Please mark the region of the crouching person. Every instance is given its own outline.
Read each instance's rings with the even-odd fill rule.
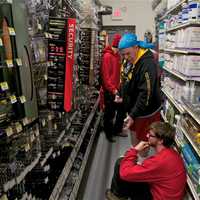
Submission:
[[[174,140],[175,132],[174,128],[167,123],[161,122],[153,122],[150,126],[147,136],[148,140],[147,142],[142,141],[135,146],[130,148],[125,154],[123,158],[118,159],[115,165],[114,174],[112,180],[111,189],[106,191],[106,198],[109,200],[121,200],[129,198],[135,200],[182,200],[184,196],[185,189],[186,183],[186,173],[183,161],[179,153],[175,151],[172,147]],[[152,146],[155,150],[155,154],[145,159],[141,164],[137,164],[137,154]]]

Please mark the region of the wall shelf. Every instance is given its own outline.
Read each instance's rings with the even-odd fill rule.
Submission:
[[[185,111],[182,105],[179,105],[181,104],[177,102],[166,90],[162,88],[162,91],[165,95],[176,108],[182,115]]]
[[[158,19],[161,21],[166,18],[169,14],[174,12],[185,2],[187,1],[185,0],[183,0],[171,8],[167,11],[166,12],[163,16]]]
[[[196,144],[194,142],[190,136],[187,132],[183,127],[178,127],[179,130],[180,128],[180,130],[184,135],[192,146],[195,151],[196,152],[199,157],[200,155],[200,150]]]
[[[164,65],[163,69],[171,74],[184,81],[200,81],[200,77],[190,77],[180,73],[181,72],[178,72],[165,66]]]
[[[191,50],[187,49],[189,50],[181,49],[173,49],[165,48],[164,51],[166,52],[173,53],[188,54],[195,54],[200,55],[200,50]]]
[[[98,98],[90,113],[82,130],[78,140],[75,146],[62,171],[59,177],[49,198],[49,200],[58,200],[61,192],[68,176],[70,172],[73,165],[73,163],[76,157],[80,147],[86,134],[92,120],[98,107],[100,98],[98,96]]]
[[[170,32],[177,31],[177,30],[185,28],[191,26],[200,26],[200,21],[199,20],[197,21],[190,21],[186,23],[181,24],[170,28],[166,30],[166,32]]]

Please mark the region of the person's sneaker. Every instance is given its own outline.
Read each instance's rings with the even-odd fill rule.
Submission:
[[[112,193],[110,189],[107,189],[105,195],[106,195],[106,199],[109,200],[127,200],[127,198],[121,197],[116,196],[113,192]]]

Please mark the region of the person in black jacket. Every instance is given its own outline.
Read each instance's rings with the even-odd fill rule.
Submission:
[[[146,138],[147,132],[146,127],[148,127],[151,123],[156,121],[160,121],[160,114],[161,102],[159,82],[157,66],[154,59],[153,54],[149,49],[141,48],[140,43],[137,39],[137,35],[130,33],[125,33],[121,39],[118,47],[120,50],[123,57],[129,62],[133,64],[131,71],[129,73],[129,81],[128,86],[126,90],[126,100],[122,103],[126,104],[128,114],[124,121],[124,129],[129,129],[136,133],[136,139],[141,140],[147,141],[147,136]]]

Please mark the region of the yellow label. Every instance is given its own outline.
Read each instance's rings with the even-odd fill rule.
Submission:
[[[21,96],[19,97],[22,104],[26,102],[26,97],[25,96]]]
[[[12,134],[13,136],[13,129],[10,127],[9,127],[5,129],[7,135],[9,138]]]
[[[15,123],[16,129],[18,134],[19,133],[22,131],[22,125],[18,122],[19,123]]]
[[[12,104],[16,103],[17,101],[17,99],[15,95],[11,95],[13,96],[10,96],[10,100]]]
[[[19,58],[17,58],[16,61],[18,66],[22,66],[22,60]]]
[[[10,68],[14,66],[13,64],[13,60],[6,60],[6,65],[7,63],[8,68]]]
[[[9,34],[12,36],[15,36],[16,34],[14,28],[10,27],[7,29],[9,30]]]
[[[5,193],[0,199],[1,200],[8,200],[7,195]]]
[[[7,82],[1,82],[0,85],[1,85],[1,89],[4,91],[9,89],[8,84]]]
[[[3,46],[3,43],[1,37],[0,40],[0,46]]]
[[[25,150],[27,153],[30,149],[30,144],[26,144],[25,146]]]

